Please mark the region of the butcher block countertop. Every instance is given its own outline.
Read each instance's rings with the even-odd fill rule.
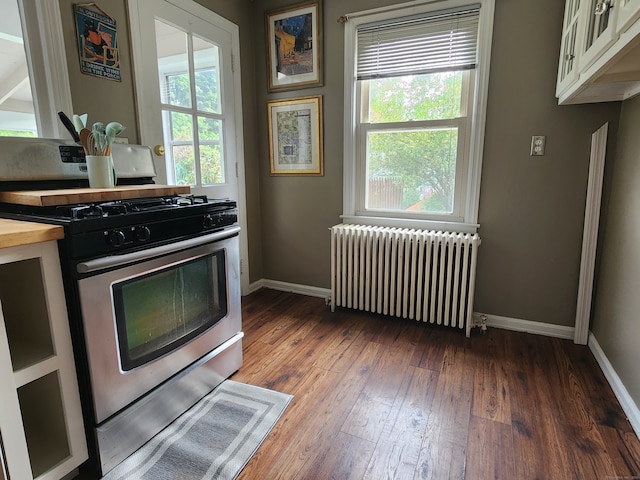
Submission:
[[[0,219],[0,248],[4,248],[62,239],[64,235],[64,231],[62,226],[44,224],[6,219]]]
[[[152,184],[148,185],[122,186],[108,189],[86,188],[75,188],[71,189],[22,191],[0,192],[0,202],[34,206],[49,206],[66,205],[80,203],[114,201],[127,199],[190,193],[190,186],[171,186]]]

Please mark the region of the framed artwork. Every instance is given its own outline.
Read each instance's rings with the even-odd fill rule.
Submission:
[[[94,3],[74,5],[76,29],[81,71],[82,73],[115,81],[121,81],[119,51],[116,40],[116,21]],[[99,11],[95,11],[86,7],[93,7]]]
[[[321,12],[322,7],[321,0],[314,2],[296,5],[288,8],[268,11],[266,15],[268,81],[268,88],[269,92],[300,88],[319,86],[323,85],[322,68],[322,52],[323,46]]]
[[[322,96],[310,96],[294,99],[272,101],[268,102],[268,121],[270,161],[270,172],[271,176],[286,175],[308,175],[323,176],[322,105]]]

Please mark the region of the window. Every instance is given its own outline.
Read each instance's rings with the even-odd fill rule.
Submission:
[[[168,167],[167,174],[170,182],[180,185],[203,186],[222,184],[226,183],[223,158],[223,134],[225,117],[221,100],[220,57],[219,47],[206,40],[179,30],[161,21],[156,19],[156,38],[163,125]]]
[[[344,219],[351,222],[426,228],[449,228],[471,232],[477,229],[477,211],[493,8],[493,0],[486,0],[470,4],[450,0],[392,7],[348,15],[345,34],[346,53],[345,62],[347,129],[345,137]]]
[[[57,138],[69,137],[57,116],[58,110],[71,114],[71,98],[60,15],[60,7],[58,3],[47,0],[10,0],[6,6],[5,20],[0,27],[0,53],[4,61],[0,67],[0,136],[37,136]]]

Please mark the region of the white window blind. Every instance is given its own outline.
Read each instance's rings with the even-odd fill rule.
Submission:
[[[455,70],[472,69],[476,67],[476,59],[480,5],[475,4],[459,8],[444,10],[382,22],[361,25],[357,27],[357,79],[361,80],[438,72]]]

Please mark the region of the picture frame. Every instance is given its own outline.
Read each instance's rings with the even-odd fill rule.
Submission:
[[[318,0],[312,2],[295,5],[287,8],[266,11],[267,58],[268,76],[268,91],[271,92],[301,88],[323,86],[323,64],[322,1]]]
[[[322,107],[322,96],[317,95],[298,98],[272,101],[268,101],[268,121],[270,164],[270,176],[298,175],[323,176],[323,165]]]

